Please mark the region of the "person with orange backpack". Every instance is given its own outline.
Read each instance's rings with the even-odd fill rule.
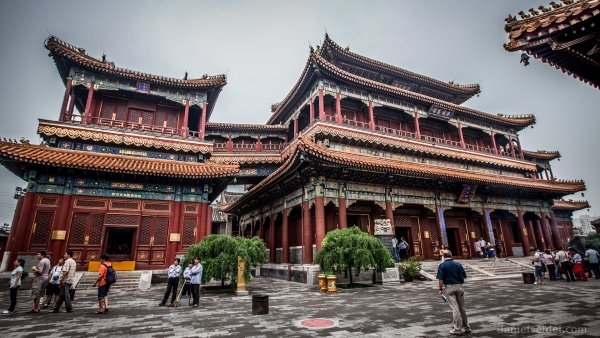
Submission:
[[[98,286],[98,297],[99,309],[94,313],[98,314],[102,314],[108,312],[107,303],[108,299],[107,298],[110,286],[116,282],[116,274],[109,259],[108,255],[102,255],[100,259],[101,264],[99,268],[98,278],[94,284],[94,286]]]

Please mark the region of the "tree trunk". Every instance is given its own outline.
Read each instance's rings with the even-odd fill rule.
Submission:
[[[351,266],[347,269],[349,269],[350,285],[354,284],[353,283],[352,267]]]

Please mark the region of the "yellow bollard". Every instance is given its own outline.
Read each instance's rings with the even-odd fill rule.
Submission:
[[[319,282],[318,291],[323,292],[327,292],[328,288],[327,287],[327,275],[323,274],[319,274],[318,277]]]
[[[337,289],[336,284],[337,277],[334,275],[331,275],[327,276],[327,293],[337,293]]]

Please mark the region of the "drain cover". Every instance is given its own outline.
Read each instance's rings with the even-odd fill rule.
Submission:
[[[308,328],[324,328],[331,327],[335,325],[334,321],[328,319],[316,318],[314,319],[309,319],[303,320],[300,322],[300,326],[301,325]]]

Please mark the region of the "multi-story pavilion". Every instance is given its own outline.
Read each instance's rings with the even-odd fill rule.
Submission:
[[[540,6],[536,9],[531,8],[528,12],[519,12],[520,19],[511,15],[505,19],[505,30],[508,34],[509,41],[503,45],[508,52],[522,51],[576,78],[597,88],[600,88],[600,0],[563,0],[559,3],[552,1],[548,7]]]
[[[535,117],[492,114],[469,108],[462,104],[480,91],[479,86],[443,82],[355,54],[335,43],[326,34],[324,44],[312,50],[299,80],[282,102],[272,106],[272,115],[266,124],[211,123],[209,119],[219,93],[226,81],[224,76],[205,76],[199,79],[174,79],[118,68],[104,56],[98,60],[52,36],[45,42],[66,88],[57,121],[40,120],[38,128],[43,144],[0,142],[0,162],[28,182],[27,193],[18,202],[4,263],[17,256],[30,256],[43,249],[56,257],[67,249],[73,250],[80,268],[85,269],[105,251],[115,259],[134,263],[136,269],[165,268],[176,255],[184,253],[188,246],[217,231],[264,238],[269,248],[271,262],[310,263],[328,230],[355,225],[372,234],[374,219],[391,219],[397,236],[409,240],[412,254],[421,258],[436,258],[442,244],[461,257],[471,257],[473,240],[483,237],[492,242],[500,240],[507,255],[523,255],[531,246],[550,247],[564,244],[572,234],[571,213],[587,202],[558,201],[563,196],[586,189],[583,181],[563,181],[555,178],[549,162],[561,156],[557,151],[523,151],[518,133],[535,122]],[[214,214],[210,205],[229,183],[252,187],[245,194],[223,193],[219,212]]]
[[[282,154],[284,161],[278,169],[252,188],[237,201],[227,206],[226,211],[239,215],[241,233],[248,235],[258,235],[266,239],[273,262],[311,263],[314,251],[319,250],[325,234],[332,229],[355,225],[372,234],[374,219],[385,218],[392,220],[396,235],[405,237],[411,244],[411,254],[423,258],[437,258],[440,245],[448,247],[460,257],[471,257],[474,240],[482,237],[492,242],[500,240],[507,255],[523,255],[532,245],[543,248],[564,245],[570,235],[570,225],[557,220],[553,207],[555,199],[585,189],[583,181],[564,181],[555,179],[549,162],[561,155],[556,152],[522,150],[518,132],[536,122],[532,115],[514,116],[482,112],[461,105],[480,90],[479,86],[442,82],[364,57],[339,46],[326,35],[323,45],[311,51],[304,70],[296,84],[282,102],[275,105],[268,124],[290,126],[289,144]]]

